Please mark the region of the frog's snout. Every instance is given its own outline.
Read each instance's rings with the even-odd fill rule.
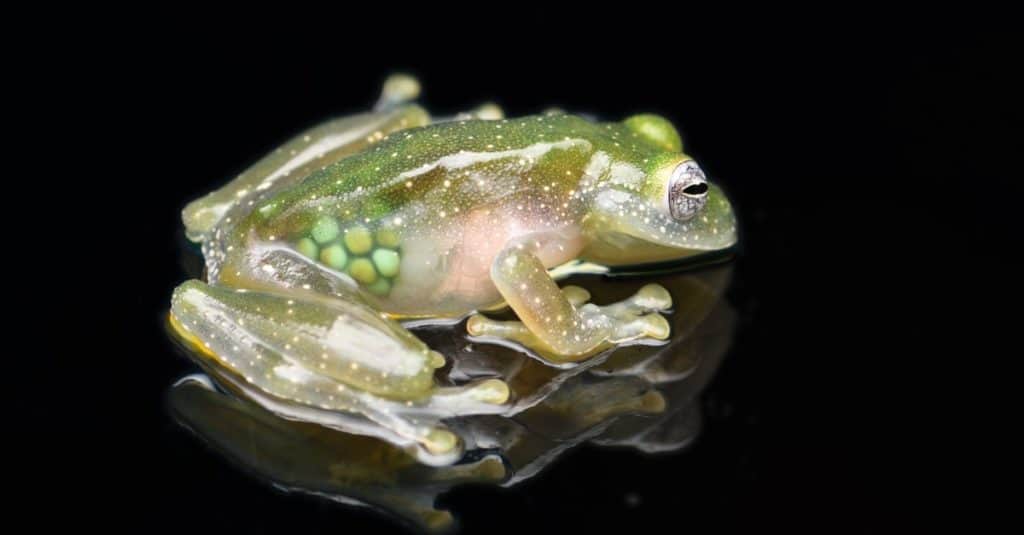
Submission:
[[[670,215],[677,221],[687,221],[696,215],[706,204],[709,191],[708,181],[703,171],[693,160],[688,160],[679,164],[673,172],[669,181],[667,194]]]

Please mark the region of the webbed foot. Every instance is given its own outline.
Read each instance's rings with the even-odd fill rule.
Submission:
[[[467,324],[467,330],[471,336],[513,341],[532,350],[550,362],[578,361],[614,345],[646,338],[661,340],[668,338],[670,331],[669,323],[661,313],[672,306],[671,296],[665,288],[657,284],[647,284],[631,297],[617,303],[601,306],[589,303],[590,295],[585,289],[575,286],[566,286],[560,291],[579,317],[571,323],[566,323],[563,331],[554,333],[561,342],[568,342],[561,347],[580,348],[579,352],[571,353],[561,351],[529,328],[521,321],[497,321],[478,314],[471,316]],[[601,339],[588,347],[578,342],[584,342],[584,337],[595,338],[594,333],[602,333]],[[555,321],[565,320],[556,316]],[[577,325],[580,330],[572,330]]]

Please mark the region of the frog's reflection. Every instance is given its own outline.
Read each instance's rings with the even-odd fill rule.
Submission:
[[[654,278],[672,293],[677,308],[671,313],[672,336],[665,344],[618,347],[573,368],[553,369],[513,348],[475,343],[465,337],[464,325],[421,327],[415,333],[451,359],[451,367],[443,371],[448,381],[461,382],[475,377],[500,376],[510,384],[516,397],[506,413],[449,419],[446,423],[464,439],[467,451],[461,462],[448,466],[427,466],[399,447],[373,437],[342,432],[313,423],[283,419],[257,404],[222,391],[205,375],[193,375],[181,380],[171,389],[169,406],[176,419],[236,462],[280,488],[320,495],[345,503],[373,506],[429,530],[445,529],[454,523],[451,513],[433,508],[438,495],[462,483],[483,482],[510,486],[534,476],[563,453],[581,443],[626,447],[652,453],[676,451],[693,441],[701,425],[698,398],[728,349],[735,321],[733,310],[721,299],[732,269],[726,265],[698,272],[669,274]],[[638,279],[581,278],[569,282],[586,287],[598,302],[616,301],[631,294],[653,278]]]

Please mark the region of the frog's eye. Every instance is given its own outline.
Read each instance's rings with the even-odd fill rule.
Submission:
[[[698,165],[693,160],[687,160],[676,167],[671,176],[668,185],[667,199],[670,213],[673,218],[678,221],[684,221],[691,218],[699,212],[706,202],[709,189],[705,175]]]

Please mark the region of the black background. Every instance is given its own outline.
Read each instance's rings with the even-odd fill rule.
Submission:
[[[373,513],[280,493],[238,471],[170,421],[162,405],[167,387],[192,366],[173,351],[162,324],[170,292],[183,279],[179,211],[186,202],[227,179],[296,132],[328,117],[367,109],[389,72],[406,71],[421,77],[427,109],[446,114],[494,99],[513,117],[556,105],[614,120],[641,111],[661,112],[681,128],[688,151],[728,190],[741,217],[742,245],[729,298],[742,317],[733,349],[705,396],[706,427],[695,447],[663,459],[586,447],[564,457],[545,474],[514,489],[463,487],[440,500],[461,518],[464,533],[507,532],[894,532],[946,521],[960,511],[939,505],[961,494],[947,489],[956,476],[980,469],[964,464],[963,443],[983,440],[985,411],[969,408],[966,388],[993,380],[992,366],[1012,353],[997,342],[1012,317],[997,312],[1016,295],[1011,292],[1020,171],[1011,159],[1018,151],[1019,48],[1007,31],[922,22],[823,24],[748,22],[717,29],[671,17],[640,27],[610,18],[572,24],[539,18],[537,26],[491,27],[492,14],[477,26],[448,32],[442,23],[381,33],[374,22],[357,32],[348,24],[305,32],[296,40],[267,27],[197,30],[185,24],[139,25],[122,33],[88,32],[62,51],[67,67],[36,63],[32,72],[56,77],[38,90],[44,96],[58,93],[75,113],[49,123],[72,148],[44,151],[40,177],[56,176],[59,199],[80,210],[55,225],[74,236],[63,253],[46,285],[55,298],[36,302],[42,367],[15,384],[12,411],[25,419],[17,465],[32,470],[19,491],[26,500],[60,513],[35,515],[41,525],[67,520],[117,531],[392,533],[405,528]]]

